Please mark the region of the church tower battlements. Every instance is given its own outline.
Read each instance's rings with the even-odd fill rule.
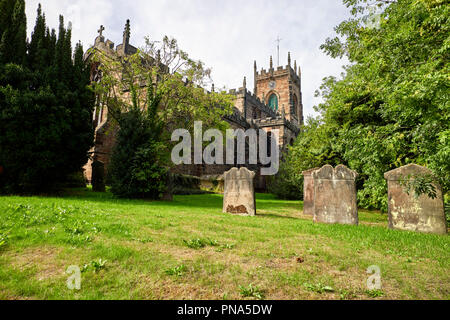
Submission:
[[[303,115],[302,90],[301,85],[301,70],[299,66],[297,70],[297,63],[295,60],[292,68],[290,52],[288,54],[288,63],[285,67],[280,66],[275,69],[273,65],[273,60],[271,56],[268,70],[262,69],[258,73],[256,62],[254,64],[254,92],[256,96],[273,110],[281,114],[285,114],[286,119],[299,127],[303,125],[304,120]]]

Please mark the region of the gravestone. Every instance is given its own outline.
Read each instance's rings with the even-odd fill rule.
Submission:
[[[320,168],[315,168],[304,171],[303,170],[302,174],[304,177],[304,183],[303,194],[304,198],[303,205],[303,214],[313,216],[314,214],[314,180],[312,176],[313,172],[319,169]]]
[[[92,190],[95,192],[105,192],[104,171],[104,164],[96,159],[92,162],[92,179],[91,177]]]
[[[407,186],[401,184],[418,176],[430,176],[432,171],[424,167],[414,164],[410,164],[385,173],[384,176],[388,183],[388,205],[389,227],[395,229],[430,233],[443,234],[447,234],[447,225],[444,210],[442,191],[439,183],[433,183],[436,190],[436,198],[432,199],[428,195],[424,194],[417,197],[412,189],[408,194]]]
[[[314,180],[314,214],[313,218],[314,222],[333,223],[358,225],[358,217],[355,180],[358,174],[354,171],[341,164],[334,168],[328,164],[320,169],[313,171],[312,176]]]
[[[223,212],[241,215],[256,216],[256,209],[254,185],[253,181],[255,176],[255,172],[251,171],[244,167],[242,169],[234,168],[224,173],[224,189]]]

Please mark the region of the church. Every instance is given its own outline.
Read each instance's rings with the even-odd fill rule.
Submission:
[[[279,129],[279,139],[278,143],[281,155],[286,150],[288,145],[292,145],[299,132],[304,120],[303,113],[301,82],[301,70],[296,61],[292,64],[290,52],[287,61],[287,65],[274,67],[272,57],[270,57],[268,70],[263,68],[258,70],[256,60],[254,64],[254,87],[252,93],[247,87],[246,78],[244,77],[243,86],[237,89],[230,90],[229,94],[234,97],[234,104],[233,113],[224,118],[233,129],[261,129],[266,131],[270,137],[271,130]],[[93,124],[95,128],[95,141],[94,146],[90,151],[90,161],[83,167],[86,179],[90,182],[92,178],[92,162],[94,158],[103,164],[106,173],[114,146],[118,129],[111,125],[111,121],[108,117],[107,106],[97,105],[94,113]],[[134,54],[138,49],[130,44],[130,24],[127,20],[122,43],[116,46],[111,40],[105,40],[103,33],[104,29],[101,25],[93,47],[86,52],[85,59],[89,60],[89,52],[97,50],[112,57],[121,57]],[[232,167],[228,165],[179,165],[172,169],[173,173],[185,174],[207,179],[219,176]],[[249,166],[251,170],[257,171],[255,182],[257,189],[265,190],[265,178],[258,174],[258,169]],[[91,80],[96,81],[96,76],[93,72]]]

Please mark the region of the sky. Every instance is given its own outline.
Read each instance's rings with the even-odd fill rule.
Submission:
[[[323,78],[331,75],[339,76],[343,70],[342,66],[348,63],[345,59],[333,59],[322,52],[319,48],[326,38],[334,36],[334,27],[349,17],[349,10],[339,0],[134,0],[26,0],[26,10],[28,21],[28,35],[30,36],[35,23],[37,6],[41,2],[49,27],[57,29],[59,13],[64,16],[66,22],[71,20],[73,31],[72,40],[74,44],[80,40],[86,51],[93,43],[100,25],[104,25],[105,29],[103,35],[117,45],[121,43],[125,23],[127,19],[131,19],[131,44],[137,47],[144,46],[144,36],[149,36],[151,40],[161,40],[164,35],[177,39],[180,47],[194,59],[203,61],[207,67],[212,68],[212,78],[216,88],[232,89],[242,87],[243,77],[247,76],[247,88],[253,88],[253,63],[256,59],[258,69],[268,69],[271,54],[277,65],[277,38],[282,39],[280,43],[280,65],[287,66],[287,54],[291,52],[292,61],[296,60],[302,71],[302,85],[304,112],[306,116],[316,115],[312,107],[321,102],[320,98],[314,97],[314,93],[320,87]]]

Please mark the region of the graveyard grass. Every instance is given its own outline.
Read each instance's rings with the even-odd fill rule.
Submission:
[[[309,217],[302,215],[302,203],[298,201],[281,201],[268,194],[257,194],[257,217],[244,217],[221,213],[222,196],[215,194],[188,196],[176,196],[173,202],[158,202],[121,200],[115,199],[108,193],[95,193],[89,190],[69,190],[63,197],[0,197],[0,299],[450,299],[450,241],[448,236],[443,236],[391,230],[387,229],[387,216],[376,212],[360,211],[360,226],[314,224]],[[368,290],[366,270],[372,264],[381,268],[382,290]],[[70,265],[78,265],[82,270],[81,290],[68,290],[66,281],[69,276],[66,271]]]

